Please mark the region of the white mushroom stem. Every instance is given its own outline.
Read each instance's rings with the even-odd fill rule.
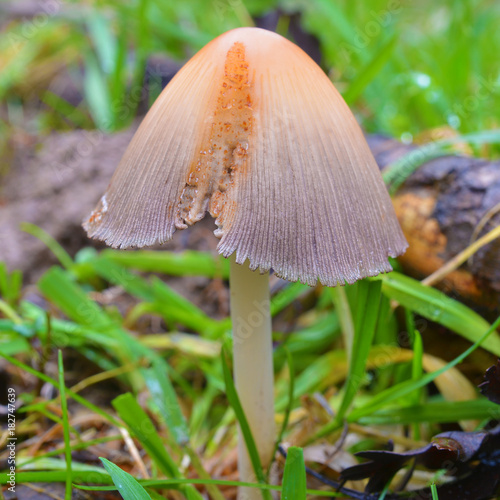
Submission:
[[[242,265],[236,264],[233,256],[231,260],[230,273],[231,315],[233,327],[233,356],[235,385],[245,414],[254,438],[264,470],[271,463],[275,437],[274,414],[274,383],[271,319],[270,310],[269,273],[261,274],[257,271],[251,271],[246,263]],[[256,482],[256,478],[248,455],[243,437],[240,430],[238,444],[238,458],[240,481],[247,482]],[[259,489],[251,488],[241,488],[237,497],[241,500],[262,500],[262,495]]]

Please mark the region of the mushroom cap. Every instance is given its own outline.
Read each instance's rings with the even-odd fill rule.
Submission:
[[[219,36],[192,57],[163,91],[144,119],[115,171],[108,189],[84,225],[89,235],[118,248],[150,246],[171,239],[176,229],[183,229],[203,218],[207,210],[216,220],[219,252],[227,257],[236,252],[236,263],[248,261],[251,269],[263,272],[273,268],[277,275],[291,281],[334,286],[392,270],[387,258],[404,252],[407,246],[381,175],[357,122],[335,87],[315,62],[297,46],[275,33],[256,28],[238,28]]]

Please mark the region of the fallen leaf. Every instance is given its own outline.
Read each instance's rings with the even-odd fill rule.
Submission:
[[[488,368],[485,373],[484,377],[485,381],[479,385],[480,392],[485,396],[492,402],[500,405],[500,358],[496,364]]]
[[[371,493],[381,491],[399,470],[412,462],[417,465],[433,470],[446,469],[448,476],[455,477],[453,481],[438,486],[438,493],[440,500],[450,500],[460,498],[471,500],[477,500],[491,498],[500,487],[500,425],[490,431],[467,432],[455,431],[442,433],[434,437],[431,443],[421,448],[401,453],[390,451],[378,450],[358,452],[356,455],[369,461],[345,469],[341,474],[341,481],[369,479],[364,492]],[[412,492],[412,495],[426,495],[430,490],[426,488]],[[397,495],[386,497],[387,498],[397,498]]]

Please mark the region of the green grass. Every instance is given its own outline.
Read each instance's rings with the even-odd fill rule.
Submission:
[[[216,349],[202,360],[197,354],[186,355],[187,350],[170,347],[166,358],[150,347],[149,337],[130,333],[120,324],[125,320],[113,309],[104,309],[89,297],[88,293],[118,283],[140,303],[150,305],[159,300],[154,291],[154,281],[134,271],[152,265],[152,252],[131,252],[126,268],[108,251],[87,253],[84,261],[67,263],[67,268],[52,267],[39,281],[39,289],[53,310],[49,324],[43,310],[23,300],[13,301],[10,317],[0,320],[0,329],[11,344],[19,346],[14,358],[2,351],[0,355],[21,369],[60,389],[62,403],[68,398],[105,418],[111,427],[125,426],[145,452],[157,478],[183,479],[179,460],[186,451],[199,478],[210,479],[201,463],[222,446],[219,435],[225,433],[224,447],[234,441],[236,420],[245,429],[244,420],[226,363],[218,356],[230,327],[227,319],[214,320],[200,316],[194,323],[191,314],[174,314],[168,310],[186,307],[192,312],[195,306],[187,299],[166,301],[163,310],[146,308],[163,318],[174,318],[173,333],[184,328],[193,331],[190,342],[210,342]],[[279,331],[274,334],[281,344],[275,351],[277,369],[276,386],[276,409],[285,421],[280,437],[285,438],[300,427],[300,421],[294,421],[293,412],[300,409],[300,398],[318,391],[324,394],[338,417],[322,427],[317,427],[315,436],[304,441],[304,446],[322,436],[334,440],[344,421],[370,426],[399,424],[418,428],[429,437],[440,423],[462,420],[488,420],[496,406],[482,398],[467,402],[448,401],[429,397],[426,388],[437,376],[458,363],[480,345],[496,353],[498,321],[492,326],[470,309],[434,289],[422,286],[416,281],[396,272],[346,287],[347,304],[355,321],[355,333],[351,349],[354,362],[347,368],[345,351],[340,347],[339,322],[330,290],[319,290],[318,310],[311,309],[304,315],[303,326],[284,337]],[[114,400],[113,405],[120,422],[108,408],[101,408],[65,387],[61,359],[59,382],[19,361],[30,355],[35,338],[42,340],[50,352],[57,348],[76,348],[102,370],[115,370],[125,365],[131,368],[118,375],[121,384],[137,393],[148,390],[147,409],[142,408],[132,393],[125,393]],[[395,347],[393,339],[398,330],[389,301],[395,299],[407,309],[449,328],[476,344],[437,372],[422,374],[422,348],[417,331],[414,336],[415,359],[408,350]],[[84,465],[71,460],[69,450],[85,449],[85,442],[70,442],[69,415],[63,404],[64,447],[59,453],[66,456],[60,466],[67,471],[65,480],[75,482]],[[302,296],[304,288],[291,283],[273,298],[273,311],[276,315]],[[189,261],[197,258],[207,266],[199,274],[211,275],[219,259],[208,254],[190,252],[184,257]],[[381,377],[375,391],[366,374],[368,369],[376,380],[385,369],[409,362],[410,370]],[[30,469],[39,465],[57,472],[47,460],[55,454],[41,453],[39,457],[30,458]],[[38,413],[46,416],[50,401],[28,406],[18,416]],[[170,484],[190,498],[196,497],[196,491],[181,483]],[[255,453],[251,453],[258,476],[265,486],[265,477]],[[182,268],[182,254],[172,255],[162,251],[163,263],[175,258]],[[207,386],[192,386],[193,374],[207,381]],[[211,483],[207,488],[215,488],[214,498],[224,498],[217,485]],[[328,395],[331,388],[343,384],[339,395]],[[113,263],[106,274],[102,274],[101,262]],[[249,450],[253,450],[251,435],[246,435]],[[192,444],[205,451],[200,457]],[[104,469],[95,482],[102,484]],[[25,477],[22,464],[18,481]],[[231,408],[224,407],[225,393]],[[408,313],[408,327],[414,323]],[[186,265],[185,275],[193,274]],[[2,281],[10,282],[6,274]]]
[[[124,500],[152,500],[142,485],[132,476],[124,471],[116,465],[104,458],[100,458],[105,468],[111,477],[114,483]]]
[[[306,500],[306,474],[302,448],[290,447],[287,452],[287,454],[283,478],[283,483],[282,500]]]
[[[0,47],[5,55],[0,60],[0,98],[12,104],[12,121],[25,94],[23,82],[38,64],[65,61],[77,81],[83,83],[84,103],[76,108],[49,92],[40,96],[50,107],[40,125],[62,123],[88,127],[91,122],[102,130],[116,130],[129,125],[143,96],[141,90],[148,58],[152,54],[162,54],[181,63],[214,37],[232,28],[251,24],[251,17],[261,16],[279,6],[282,13],[278,26],[282,31],[289,23],[289,15],[301,12],[303,27],[319,39],[323,55],[322,66],[328,72],[367,129],[409,139],[429,130],[447,125],[463,134],[499,128],[498,118],[490,111],[500,106],[498,53],[500,38],[497,28],[500,18],[500,5],[487,0],[473,0],[466,2],[443,0],[437,6],[430,1],[409,4],[394,0],[373,0],[369,6],[353,4],[347,0],[278,1],[250,0],[216,0],[209,2],[190,0],[181,4],[167,4],[154,0],[137,0],[125,3],[105,0],[86,10],[78,1],[66,5],[67,15],[50,16],[42,27],[33,29],[31,20],[12,23],[0,37]],[[152,79],[151,97],[159,93],[158,80]],[[78,76],[82,64],[84,68],[82,81]],[[31,37],[23,35],[30,29]]]
[[[64,452],[65,456],[66,468],[67,475],[66,479],[65,500],[71,500],[72,496],[71,474],[72,470],[72,461],[70,443],[70,429],[68,415],[68,411],[66,395],[66,389],[64,379],[64,371],[62,350],[58,350],[58,367],[59,383],[61,406],[63,417],[62,421],[63,427],[63,432],[65,448]]]

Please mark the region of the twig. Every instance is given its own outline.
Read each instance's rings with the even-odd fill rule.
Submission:
[[[448,274],[456,269],[470,258],[475,253],[481,248],[500,236],[500,226],[498,226],[492,230],[451,259],[446,264],[423,280],[421,282],[423,285],[430,286],[442,280]]]
[[[136,446],[130,435],[127,430],[123,427],[117,427],[122,435],[126,445],[129,451],[137,465],[144,479],[149,479],[150,477],[148,472]]]

